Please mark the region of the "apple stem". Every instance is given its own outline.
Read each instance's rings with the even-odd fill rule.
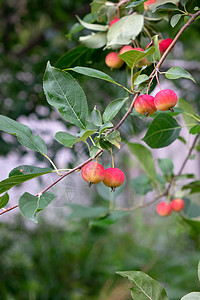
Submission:
[[[174,109],[173,108],[169,108],[169,110],[173,113],[174,113]]]
[[[158,71],[156,69],[156,74],[155,72],[157,82],[160,90],[162,90],[158,77]]]
[[[113,155],[112,148],[110,148],[111,155],[112,165],[113,169],[114,167],[114,160]]]

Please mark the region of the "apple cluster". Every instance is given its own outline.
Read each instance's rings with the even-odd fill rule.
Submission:
[[[81,174],[83,179],[88,182],[88,185],[91,186],[92,184],[96,184],[101,182],[102,181],[107,187],[111,187],[111,191],[115,191],[115,188],[121,186],[124,182],[125,180],[125,176],[123,172],[118,168],[111,167],[106,169],[100,164],[96,162],[89,162],[89,163],[83,166],[81,170]]]
[[[173,212],[171,211],[179,212],[184,209],[185,205],[185,203],[183,199],[181,198],[176,198],[169,202],[164,202],[164,201],[159,203],[156,208],[157,213],[161,216],[167,216],[171,214]]]
[[[177,104],[178,98],[176,94],[173,90],[169,89],[164,89],[160,91],[153,97],[154,96],[144,94],[137,97],[135,101],[134,106],[137,112],[141,114],[146,116],[150,115],[154,113],[158,110],[163,111],[171,110],[173,113],[173,107]]]

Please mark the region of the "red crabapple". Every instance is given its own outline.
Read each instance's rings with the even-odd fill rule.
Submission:
[[[119,54],[122,54],[128,51],[133,50],[135,49],[133,47],[129,45],[126,45],[124,46],[120,49]]]
[[[157,213],[161,216],[166,216],[170,215],[172,211],[172,207],[171,203],[165,202],[161,202],[157,205],[156,209]]]
[[[154,101],[154,97],[150,95],[140,95],[140,96],[136,98],[134,105],[135,108],[137,112],[143,115],[147,116],[153,114],[158,109],[155,106]]]
[[[105,175],[105,171],[104,167],[96,162],[89,162],[88,164],[84,165],[81,171],[82,178],[89,183],[89,187],[90,186],[93,184],[99,183],[100,182],[104,179]]]
[[[162,39],[158,41],[159,45],[159,48],[161,55],[164,53],[171,43],[172,43],[173,39],[169,38],[165,39]]]
[[[125,177],[124,173],[118,168],[114,168],[112,167],[105,170],[105,176],[103,182],[107,187],[111,187],[112,191],[115,191],[115,188],[120,186],[124,183]]]
[[[119,21],[119,18],[116,17],[110,22],[109,27],[110,27],[115,23]]]
[[[105,61],[106,65],[111,68],[119,68],[123,65],[124,61],[120,58],[118,57],[118,53],[116,52],[111,52],[106,56]]]
[[[173,90],[169,89],[165,89],[160,91],[155,95],[154,101],[156,108],[161,111],[171,110],[173,113],[173,107],[177,104],[178,98],[176,94]]]
[[[172,207],[173,210],[177,212],[178,212],[184,209],[185,205],[185,203],[183,199],[179,198],[174,198],[176,199],[173,199],[171,203]]]
[[[147,6],[157,2],[159,0],[147,0],[149,1],[145,1],[144,4],[144,9],[146,10],[149,8]]]

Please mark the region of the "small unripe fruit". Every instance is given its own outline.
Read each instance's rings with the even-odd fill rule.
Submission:
[[[135,108],[137,112],[143,115],[147,116],[153,114],[158,109],[155,106],[154,101],[154,97],[150,95],[140,95],[140,96],[136,98],[134,105]]]
[[[157,213],[161,216],[167,216],[171,214],[172,212],[172,207],[171,203],[165,202],[161,202],[157,205],[156,209]]]
[[[161,40],[158,41],[159,45],[159,48],[161,55],[164,53],[171,43],[172,43],[173,39],[169,38]]]
[[[105,175],[105,171],[104,167],[96,162],[89,162],[88,164],[84,165],[81,171],[82,178],[89,183],[89,187],[90,186],[93,184],[99,183],[100,182],[104,179]]]
[[[111,68],[119,68],[123,65],[124,61],[118,57],[118,53],[116,52],[111,52],[106,56],[105,61],[106,65]]]
[[[155,95],[154,102],[154,103],[157,109],[161,111],[171,110],[173,113],[173,109],[172,108],[177,104],[178,98],[176,94],[173,90],[169,89],[165,89],[160,91]]]
[[[171,203],[172,207],[173,210],[177,212],[178,212],[184,209],[185,205],[185,203],[183,199],[179,198],[174,198],[176,199],[173,199]]]
[[[134,48],[133,47],[129,45],[126,45],[124,46],[120,49],[119,54],[122,54],[128,51],[134,50]]]
[[[148,5],[150,5],[157,2],[159,0],[147,0],[149,1],[145,1],[144,4],[144,9],[147,10],[148,9]]]
[[[119,18],[116,17],[110,22],[109,27],[110,27],[115,23],[119,21]]]
[[[103,182],[107,187],[111,187],[112,190],[115,191],[115,188],[120,186],[124,183],[125,177],[124,173],[118,168],[114,168],[112,167],[105,170],[105,176]]]

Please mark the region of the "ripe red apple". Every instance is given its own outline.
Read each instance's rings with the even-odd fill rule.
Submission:
[[[119,21],[119,18],[116,17],[110,22],[109,27],[110,27],[115,23]]]
[[[173,210],[177,212],[178,212],[184,209],[185,205],[185,203],[183,199],[179,198],[174,198],[176,199],[173,199],[171,203],[172,207]]]
[[[164,53],[171,43],[172,43],[173,39],[169,38],[165,39],[163,39],[158,41],[159,45],[159,48],[161,55]]]
[[[105,176],[103,180],[104,185],[108,186],[106,187],[111,187],[112,191],[115,191],[115,188],[120,186],[124,183],[125,177],[124,173],[118,168],[114,168],[112,167],[105,170]]]
[[[163,202],[165,201],[161,202],[157,205],[156,209],[157,213],[161,216],[166,216],[170,215],[172,211],[172,207],[171,203],[165,202]]]
[[[133,47],[129,45],[126,45],[124,46],[120,49],[119,54],[122,54],[128,51],[133,50],[135,49]]]
[[[157,2],[159,0],[147,0],[149,1],[145,1],[144,4],[144,9],[147,10],[148,9],[148,5],[150,5]]]
[[[171,110],[173,113],[173,107],[177,104],[178,98],[176,94],[173,90],[169,89],[165,89],[160,91],[155,95],[154,102],[154,103],[157,109],[161,111]]]
[[[158,109],[155,106],[154,101],[154,97],[150,95],[140,95],[140,96],[136,98],[134,105],[135,108],[137,112],[143,115],[147,116],[153,114]]]
[[[118,54],[120,53],[115,52],[111,52],[106,56],[105,61],[106,65],[111,68],[119,68],[123,65],[124,61],[118,57]]]
[[[89,187],[90,186],[93,184],[99,183],[100,182],[104,179],[105,175],[105,171],[104,167],[96,162],[89,162],[88,164],[84,165],[81,171],[82,178],[89,183]]]

